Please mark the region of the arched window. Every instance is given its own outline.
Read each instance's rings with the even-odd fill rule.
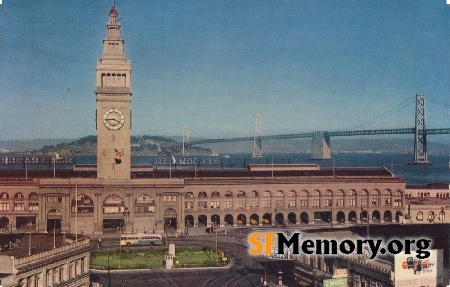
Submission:
[[[284,195],[283,191],[279,190],[278,190],[275,195],[275,207],[278,208],[284,208],[284,201],[283,197]]]
[[[313,192],[312,201],[312,206],[315,207],[319,207],[320,205],[320,191],[316,190]]]
[[[348,192],[348,201],[347,199],[348,206],[356,206],[356,191],[353,189]]]
[[[94,211],[94,201],[88,196],[84,194],[78,194],[78,199],[76,203],[75,198],[72,201],[71,208],[71,212],[74,213],[76,212],[76,208],[78,207],[78,213],[93,213]]]
[[[185,209],[193,209],[194,201],[194,196],[192,192],[187,192],[185,195]]]
[[[267,190],[263,192],[262,197],[262,207],[265,208],[271,208],[271,195],[270,191],[267,191]]]
[[[327,190],[325,193],[324,198],[324,206],[331,207],[332,205],[332,192],[331,190]]]
[[[233,199],[232,201],[233,193],[231,191],[227,191],[224,196],[225,198],[225,200],[223,202],[223,208],[226,209],[232,209],[233,207]]]
[[[37,193],[33,192],[29,194],[29,210],[32,211],[38,211],[39,209],[39,197]]]
[[[418,211],[416,216],[416,220],[419,221],[423,221],[423,213],[424,212]]]
[[[295,208],[296,206],[296,192],[292,190],[290,190],[287,195],[288,197],[288,208]]]
[[[299,192],[299,199],[300,207],[308,207],[308,191],[304,190],[303,190]]]
[[[10,204],[8,200],[9,198],[9,194],[5,192],[4,192],[0,194],[0,211],[9,211],[10,209]]]
[[[376,189],[371,192],[371,196],[370,200],[371,206],[379,206],[380,204],[379,205],[380,191]]]
[[[14,210],[17,211],[24,211],[25,209],[24,197],[22,193],[19,192],[14,195]]]
[[[343,190],[339,190],[336,192],[335,205],[338,207],[343,207],[344,205],[344,194],[345,194]]]
[[[155,211],[155,202],[154,198],[146,194],[142,195],[141,195],[137,198],[136,199],[134,205],[134,211],[137,213],[154,213]]]
[[[368,190],[364,189],[361,191],[360,202],[360,203],[362,207],[366,207],[368,204],[368,200],[369,194]]]
[[[402,198],[403,192],[399,190],[397,190],[394,197],[394,206],[397,207],[401,207],[402,205]]]
[[[240,209],[244,209],[246,208],[245,193],[244,191],[240,191],[237,193],[237,197],[236,208]]]
[[[427,220],[430,222],[434,222],[434,220],[435,216],[433,211],[429,211],[427,216]]]
[[[249,200],[249,207],[252,208],[258,208],[259,206],[259,202],[257,197],[259,197],[259,195],[257,191],[252,191],[251,194],[251,198]]]
[[[392,194],[391,190],[387,189],[383,191],[383,197],[382,201],[385,206],[391,206],[392,202]]]
[[[219,198],[220,197],[220,193],[216,191],[214,191],[213,193],[212,191],[211,197],[215,198]]]
[[[103,205],[103,213],[121,213],[125,211],[125,205],[121,197],[120,197],[116,195],[111,195],[104,200]]]
[[[442,210],[441,210],[438,215],[438,218],[439,222],[443,223],[445,220],[445,212]]]
[[[206,209],[208,208],[207,203],[207,196],[206,192],[199,192],[198,195],[198,209]]]
[[[245,192],[243,191],[239,191],[237,194],[238,199],[240,197],[245,197]]]

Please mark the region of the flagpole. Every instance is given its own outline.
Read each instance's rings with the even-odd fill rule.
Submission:
[[[76,198],[75,196],[76,204],[76,210],[75,214],[76,212],[75,223],[75,234],[76,242],[78,242],[78,237],[77,233],[78,225],[78,194],[77,183],[76,185]]]
[[[54,221],[54,227],[53,242],[53,249],[57,248],[56,247],[56,218]]]
[[[54,159],[54,178],[56,178],[56,161],[57,159],[56,154],[55,152]]]
[[[169,155],[169,176],[170,180],[172,176],[172,157],[170,153]]]

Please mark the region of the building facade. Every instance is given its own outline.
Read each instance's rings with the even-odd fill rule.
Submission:
[[[23,237],[20,243],[9,243],[11,248],[10,250],[2,252],[0,256],[0,285],[6,287],[18,286],[23,287],[63,286],[78,287],[88,287],[90,282],[89,279],[90,271],[89,267],[90,259],[90,244],[88,238],[80,238],[79,240],[65,241],[56,246],[47,246],[49,242],[53,241],[50,235],[32,234],[32,239],[27,235]],[[33,241],[33,247],[28,247],[28,240]]]
[[[184,232],[186,228],[216,225],[221,226],[281,225],[324,224],[388,223],[401,221],[405,213],[404,191],[405,181],[388,175],[375,179],[370,179],[366,176],[347,178],[320,176],[280,176],[272,178],[258,177],[256,172],[254,178],[212,177],[171,179],[167,178],[116,180],[85,178],[59,179],[41,179],[31,182],[3,182],[0,188],[0,226],[4,232],[15,232],[26,230],[31,222],[34,229],[44,232],[55,228],[72,233],[95,234],[106,232],[115,232],[119,227],[128,232],[171,231]]]

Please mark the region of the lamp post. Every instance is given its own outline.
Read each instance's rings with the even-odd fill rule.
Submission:
[[[29,241],[28,256],[32,255],[31,254],[31,233],[32,235],[31,228],[32,224],[33,223],[29,222],[27,224],[29,227]]]
[[[130,214],[130,212],[128,208],[129,207],[125,207],[123,214],[124,218],[124,230],[126,234],[127,232],[127,219]]]
[[[281,286],[283,285],[282,280],[282,275],[283,273],[280,269],[278,273],[279,277],[278,285]]]

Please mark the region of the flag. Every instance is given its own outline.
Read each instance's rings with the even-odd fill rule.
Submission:
[[[121,162],[122,153],[119,150],[115,149],[114,148],[115,152],[115,156],[114,161],[115,159],[115,164],[120,164]]]

